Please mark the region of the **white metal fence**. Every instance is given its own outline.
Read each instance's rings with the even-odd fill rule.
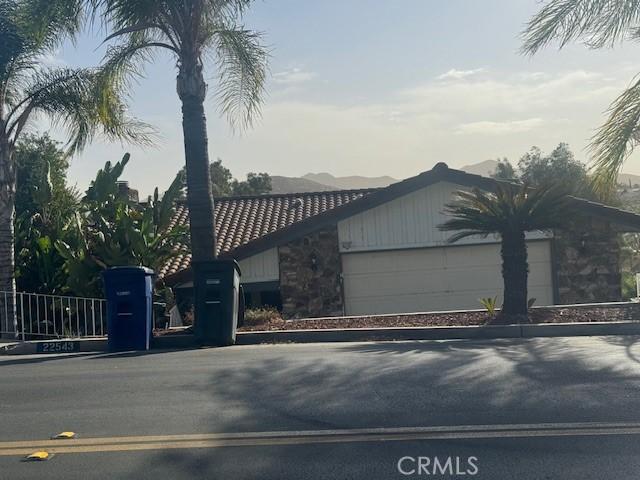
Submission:
[[[106,335],[107,316],[106,311],[106,301],[103,299],[50,295],[20,292],[16,293],[15,298],[11,292],[0,291],[0,336],[25,340],[32,340],[52,338],[88,337]]]

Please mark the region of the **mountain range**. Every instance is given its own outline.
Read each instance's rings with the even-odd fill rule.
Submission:
[[[385,187],[399,180],[389,176],[375,177],[355,176],[337,177],[325,172],[320,173],[309,173],[299,177],[271,176],[272,182],[272,193],[299,193],[321,191]]]
[[[352,189],[360,189],[385,187],[400,180],[389,176],[372,177],[360,176],[352,176],[338,177],[326,172],[320,173],[308,173],[300,177],[272,176],[272,193],[300,193],[335,190]],[[486,160],[481,162],[465,166],[459,169],[469,173],[485,176],[491,175],[499,163],[495,160]],[[618,177],[620,185],[631,186],[640,185],[640,175],[621,173]]]

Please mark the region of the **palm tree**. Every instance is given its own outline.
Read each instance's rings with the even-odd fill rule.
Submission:
[[[640,14],[640,0],[552,0],[541,9],[528,23],[523,35],[522,53],[532,55],[552,42],[557,41],[561,49],[573,40],[581,41],[591,48],[613,47],[616,43],[626,40],[640,40],[640,30],[637,25]],[[636,78],[630,86],[610,105],[607,119],[592,139],[590,146],[594,161],[596,186],[601,194],[605,194],[616,184],[618,172],[640,139],[640,78]]]
[[[114,32],[104,40],[119,39],[121,43],[110,48],[105,58],[104,69],[116,78],[125,78],[127,74],[139,73],[141,64],[152,59],[152,55],[161,49],[175,57],[177,73],[176,84],[178,96],[182,103],[183,127],[187,181],[187,199],[190,215],[190,229],[193,261],[204,261],[216,258],[214,209],[209,172],[208,142],[204,106],[208,87],[204,77],[204,63],[207,56],[215,58],[219,82],[217,94],[222,110],[229,118],[234,127],[247,127],[259,110],[266,74],[267,53],[258,33],[245,29],[240,23],[244,12],[252,0],[94,0],[96,8]]]
[[[10,295],[0,295],[1,308],[9,323],[4,329],[15,329],[14,230],[16,184],[16,167],[14,155],[18,139],[36,118],[45,116],[68,133],[68,153],[78,152],[99,133],[111,138],[141,141],[148,140],[140,123],[127,118],[125,106],[121,101],[120,84],[110,82],[112,78],[94,69],[79,69],[50,66],[44,59],[54,53],[63,40],[75,37],[82,24],[82,2],[78,0],[0,0],[0,290]]]
[[[548,230],[564,226],[571,211],[572,200],[560,189],[554,186],[541,187],[533,190],[524,185],[502,183],[496,187],[495,193],[475,189],[470,192],[458,191],[453,202],[445,206],[445,213],[454,217],[438,226],[443,231],[458,231],[448,239],[451,244],[467,237],[479,235],[485,237],[491,234],[499,234],[501,239],[502,270],[504,285],[504,301],[501,313],[508,315],[527,314],[527,280],[528,276],[527,247],[525,240],[525,232],[539,230]]]

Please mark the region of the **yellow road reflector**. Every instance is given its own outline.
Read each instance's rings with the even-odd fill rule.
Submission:
[[[44,451],[37,451],[27,456],[24,460],[27,461],[44,461],[48,460],[51,456],[48,452]]]
[[[76,435],[75,432],[67,431],[65,431],[51,437],[53,439],[71,439],[75,438]]]

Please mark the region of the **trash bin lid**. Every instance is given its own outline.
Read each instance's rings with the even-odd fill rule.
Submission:
[[[102,273],[105,274],[109,274],[112,272],[115,274],[120,274],[135,273],[142,274],[150,276],[155,274],[154,270],[147,267],[141,266],[118,266],[109,268]]]

